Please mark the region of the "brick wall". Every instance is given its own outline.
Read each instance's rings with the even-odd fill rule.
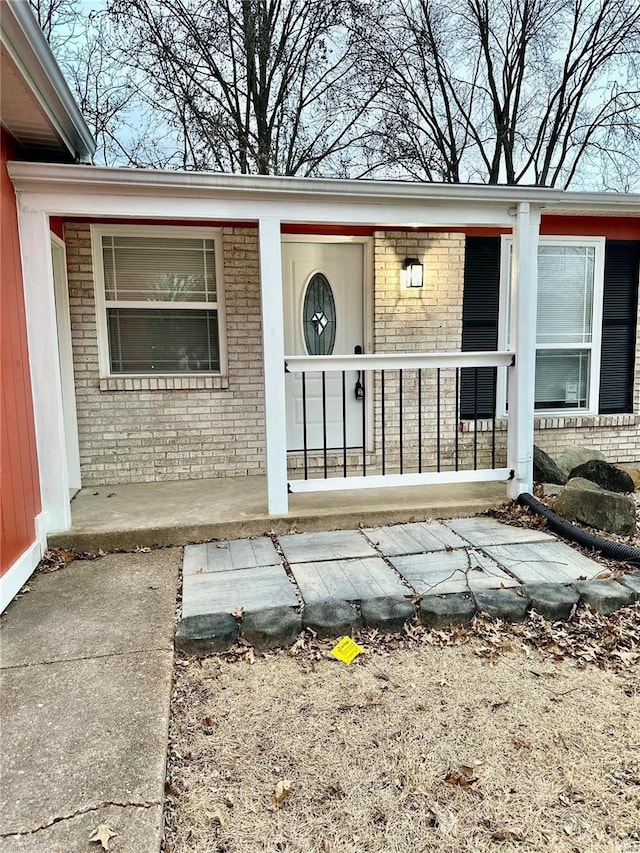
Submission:
[[[634,412],[614,415],[582,416],[537,417],[534,422],[534,442],[553,457],[558,456],[567,446],[578,445],[600,450],[611,462],[640,462],[640,304],[639,302],[637,321],[636,353],[634,383]],[[499,460],[506,460],[506,420],[499,420],[497,424],[496,446]],[[488,448],[490,440],[489,435],[490,422],[481,422],[478,443],[481,448]],[[463,425],[472,437],[473,426],[470,422]]]
[[[220,378],[190,377],[136,379],[99,379],[90,230],[88,224],[65,224],[82,477],[83,485],[227,476],[264,473],[264,413],[257,231],[250,229],[224,228],[223,235],[229,376]],[[374,347],[376,352],[460,351],[461,327],[464,269],[464,234],[451,233],[377,232],[374,237]],[[537,419],[536,442],[553,456],[572,442],[597,447],[615,462],[640,460],[640,335],[635,380],[635,415]],[[442,468],[450,468],[457,440],[461,468],[472,467],[475,454],[478,467],[491,467],[494,441],[496,466],[506,465],[506,428],[500,421],[494,438],[484,422],[476,435],[470,423],[456,431],[454,370],[440,371],[440,428]],[[417,380],[415,371],[404,372],[403,463],[406,470],[415,470],[418,461]],[[436,466],[436,373],[424,370],[422,377],[422,464],[425,469]],[[385,383],[387,471],[397,471],[399,460],[398,373],[388,372]],[[425,263],[424,288],[403,289],[399,281],[404,258],[417,256]],[[374,385],[374,444],[367,460],[370,470],[381,466],[381,390],[379,378]],[[330,459],[330,467],[341,464],[341,458]],[[301,464],[300,459],[291,459],[291,468]],[[359,463],[358,454],[350,453],[350,460]]]
[[[374,262],[375,278],[374,311],[374,339],[376,352],[415,351],[459,351],[461,347],[461,326],[464,268],[464,236],[460,234],[418,234],[410,232],[378,232],[375,236]],[[611,461],[632,462],[640,461],[640,333],[636,345],[634,414],[575,417],[535,418],[535,442],[553,456],[573,443],[600,449]],[[450,468],[457,447],[460,469],[473,467],[475,455],[477,467],[506,466],[506,421],[498,421],[493,435],[490,422],[480,423],[477,435],[472,423],[466,422],[456,435],[455,402],[455,372],[443,369],[441,373],[440,439],[442,468]],[[436,453],[437,419],[435,403],[437,380],[432,371],[423,371],[422,465],[431,468],[437,463]],[[407,371],[403,379],[404,426],[403,465],[410,470],[417,465],[417,383],[414,371]],[[391,470],[399,463],[398,418],[398,375],[391,372],[385,381],[387,461]],[[400,272],[404,258],[413,256],[423,259],[425,266],[425,280],[423,289],[401,289]],[[368,464],[380,465],[381,412],[379,380],[375,386],[375,452]],[[640,330],[640,305],[637,324]]]
[[[223,233],[224,259],[224,282],[227,316],[228,378],[209,380],[199,377],[99,380],[90,225],[69,223],[65,225],[82,481],[84,486],[264,473],[264,407],[262,369],[262,349],[257,231],[250,229],[224,228]]]
[[[374,344],[376,352],[458,352],[461,348],[461,328],[464,275],[464,234],[453,233],[378,232],[374,235]],[[403,470],[417,469],[419,460],[425,468],[436,465],[437,412],[436,407],[437,374],[433,371],[422,371],[422,424],[421,461],[418,452],[418,378],[416,370],[403,372],[402,383],[403,405]],[[399,465],[399,374],[391,370],[385,377],[385,462],[395,471]],[[443,369],[440,374],[440,432],[442,459],[452,458],[455,432],[455,371]],[[407,289],[400,284],[400,273],[406,257],[418,257],[424,264],[424,287]],[[377,378],[374,389],[375,437],[376,462],[380,465],[382,426],[381,383]]]

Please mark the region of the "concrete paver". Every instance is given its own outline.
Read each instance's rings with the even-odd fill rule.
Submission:
[[[492,519],[483,517],[471,517],[450,520],[445,522],[448,527],[471,544],[482,547],[492,545],[545,541],[554,540],[552,536],[541,531],[505,525]]]
[[[372,558],[291,564],[290,567],[305,603],[315,603],[328,600],[349,601],[357,601],[385,596],[412,595],[412,590],[405,586],[379,556]]]
[[[392,526],[363,529],[363,532],[380,551],[384,556],[393,556],[443,550],[449,547],[456,548],[465,546],[467,543],[442,523],[435,521],[431,522],[417,522]]]
[[[589,604],[593,609],[604,614],[608,614],[633,603],[635,599],[635,595],[631,589],[611,579],[588,581],[579,581],[573,584],[573,588],[578,592],[582,600]]]
[[[640,599],[640,574],[635,574],[625,573],[619,579],[622,584],[633,592],[636,600]]]
[[[184,548],[184,555],[183,572],[185,576],[203,573],[262,567],[266,566],[279,565],[281,561],[271,539],[265,536],[252,539],[245,539],[189,545]]]
[[[530,600],[524,595],[513,589],[493,588],[473,591],[478,612],[509,622],[523,622],[530,607]]]
[[[528,584],[525,588],[525,593],[531,604],[531,608],[548,620],[553,621],[569,619],[573,609],[579,602],[579,594],[571,588],[557,583],[540,583]]]
[[[280,536],[278,538],[284,554],[290,564],[328,560],[339,560],[362,557],[373,557],[378,556],[376,550],[366,538],[356,530],[313,532]]]
[[[470,593],[457,593],[455,594],[443,595],[431,594],[422,596],[419,606],[419,614],[421,623],[436,629],[440,629],[450,625],[468,625],[476,614],[476,606],[475,601]]]
[[[581,579],[589,579],[602,571],[603,567],[563,542],[553,540],[526,544],[486,546],[482,549],[524,583],[569,583]]]
[[[413,601],[405,597],[397,596],[385,596],[385,597],[363,600],[361,604],[361,612],[363,624],[367,627],[374,628],[384,633],[393,633],[402,631],[405,623],[413,620],[416,614]]]
[[[244,638],[257,648],[274,648],[280,646],[288,646],[294,643],[302,629],[302,617],[299,609],[286,606],[277,606],[264,609],[251,610],[243,615],[241,627],[241,633]]]
[[[420,594],[436,594],[440,595],[494,588],[518,586],[518,581],[508,575],[489,557],[479,551],[471,549],[458,549],[450,551],[391,557],[390,562],[412,587]]]
[[[245,611],[258,610],[279,606],[295,606],[299,604],[295,589],[282,565],[214,572],[185,576],[183,580],[183,591],[182,614],[184,618],[210,613],[231,613],[239,607],[244,607]]]
[[[479,596],[484,608],[507,619],[521,618],[533,600],[538,610],[557,619],[574,605],[575,592],[549,590],[545,585],[565,585],[598,575],[601,567],[569,545],[540,530],[509,526],[487,517],[467,517],[444,522],[413,522],[354,530],[280,535],[277,539],[294,578],[290,578],[283,565],[277,565],[278,551],[269,537],[187,547],[183,591],[183,622],[179,639],[196,637],[198,647],[203,639],[202,617],[231,613],[243,607],[246,618],[267,608],[281,608],[286,631],[274,627],[273,636],[263,640],[275,643],[292,629],[288,622],[301,616],[301,625],[318,624],[324,635],[355,624],[353,614],[340,611],[339,602],[376,602],[377,611],[392,613],[385,623],[396,624],[409,612],[403,605],[413,591],[436,602],[422,609],[429,624],[446,624],[448,620],[468,620],[476,605],[466,598],[471,594],[495,591],[506,594]],[[525,584],[539,588],[531,599],[526,592],[515,594]],[[302,614],[287,612],[301,604]],[[274,562],[261,568],[258,562]],[[403,612],[393,616],[394,606]],[[232,568],[251,564],[255,568]]]
[[[331,600],[324,600],[319,602],[305,605],[302,615],[302,624],[304,628],[308,628],[314,631],[320,639],[337,637],[354,632],[362,628],[362,619],[355,605],[347,601]]]

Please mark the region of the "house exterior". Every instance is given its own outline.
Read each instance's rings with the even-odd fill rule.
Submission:
[[[540,188],[449,186],[239,176],[17,163],[9,166],[24,222],[27,298],[40,313],[39,345],[60,346],[69,356],[61,372],[58,405],[63,423],[78,430],[72,443],[48,436],[59,530],[69,525],[68,487],[269,473],[272,514],[286,514],[286,491],[511,478],[530,489],[530,451],[521,450],[525,474],[517,477],[513,434],[530,448],[533,439],[551,454],[574,442],[597,447],[619,462],[640,457],[640,364],[637,333],[640,199],[630,195],[570,193]],[[67,267],[57,277],[44,251],[52,222],[64,237]],[[58,317],[51,296],[57,287],[69,307]],[[65,383],[75,397],[73,410],[62,404]],[[41,383],[52,394],[48,372]]]
[[[1,490],[0,567],[0,611],[22,586],[38,563],[46,544],[46,523],[42,510],[30,365],[30,355],[15,193],[7,171],[7,162],[34,159],[69,163],[79,159],[90,159],[95,145],[27,4],[2,2],[0,44],[1,117],[0,142],[0,277],[0,384],[1,406],[0,459]]]
[[[531,490],[533,441],[552,454],[573,442],[598,448],[617,462],[640,459],[640,338],[638,334],[638,278],[640,259],[640,196],[568,192],[539,188],[308,179],[102,168],[74,163],[29,162],[13,155],[7,169],[17,196],[30,362],[38,488],[44,534],[71,527],[70,496],[82,486],[267,474],[267,502],[271,515],[287,515],[289,492],[489,480],[504,481],[511,496]]]

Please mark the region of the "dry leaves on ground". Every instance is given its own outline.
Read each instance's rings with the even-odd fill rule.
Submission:
[[[101,824],[90,834],[89,841],[101,844],[103,850],[109,850],[109,845],[110,839],[117,836],[117,833],[112,830],[107,824]]]
[[[333,643],[304,634],[292,649],[254,655],[249,666],[246,646],[198,662],[182,658],[176,672],[170,732],[165,853],[326,853],[398,853],[427,849],[432,853],[488,853],[493,851],[574,853],[626,853],[640,846],[640,675],[640,603],[606,618],[582,607],[571,622],[551,625],[533,614],[524,624],[513,626],[478,618],[470,628],[430,631],[413,624],[401,636],[362,632],[357,639],[366,651],[348,668],[331,657]],[[217,820],[210,805],[219,803],[223,821]],[[283,797],[285,781],[296,796]],[[284,807],[267,807],[276,798]]]
[[[503,506],[490,509],[484,514],[501,522],[512,526],[543,530],[547,530],[547,522],[545,518],[536,514],[527,507],[521,506],[513,501]],[[639,529],[635,536],[626,536],[616,535],[593,528],[576,521],[571,521],[575,526],[593,534],[614,542],[640,548],[640,492],[636,491],[631,497],[636,503],[639,522]],[[587,556],[605,565],[615,573],[621,571],[622,565],[619,561],[608,558],[599,552],[584,547],[574,542],[569,545]],[[555,496],[544,497],[537,495],[535,496],[550,509],[555,509]],[[624,570],[632,570],[636,568],[625,563]]]
[[[288,797],[290,793],[291,785],[292,784],[290,780],[281,780],[276,784],[274,793],[272,795],[269,802],[269,809],[274,810],[280,808]]]

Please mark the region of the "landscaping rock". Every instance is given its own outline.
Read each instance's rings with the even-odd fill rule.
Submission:
[[[633,535],[636,531],[636,515],[634,501],[628,496],[602,489],[591,481],[580,478],[572,478],[556,500],[555,509],[561,516],[571,521],[579,521],[592,527],[618,535]]]
[[[533,452],[533,471],[534,481],[538,483],[552,483],[560,485],[564,485],[567,480],[567,476],[558,466],[549,455],[538,447],[534,445]]]
[[[364,600],[361,603],[362,620],[365,627],[375,628],[384,633],[394,633],[402,631],[405,623],[415,618],[415,609],[413,603],[408,599],[402,596],[386,596],[377,598]]]
[[[175,647],[184,653],[199,656],[227,650],[238,640],[238,625],[235,619],[228,613],[215,613],[187,617],[182,620],[178,626],[175,636]]]
[[[631,478],[634,484],[634,489],[636,490],[640,489],[640,470],[637,468],[630,465],[622,464],[617,464],[616,467],[628,474]]]
[[[542,497],[557,496],[565,487],[555,483],[554,483],[542,483]]]
[[[605,461],[601,460],[591,460],[572,469],[569,475],[569,479],[580,478],[592,481],[607,491],[621,493],[629,493],[634,491],[634,483],[630,476],[625,472]]]
[[[558,466],[567,476],[572,469],[592,459],[598,459],[606,461],[606,457],[598,450],[583,447],[575,445],[567,448],[557,457],[556,462]]]
[[[636,600],[640,600],[640,574],[625,573],[619,578],[619,582],[633,592]]]
[[[350,635],[361,628],[362,621],[354,605],[346,601],[332,599],[309,604],[304,607],[302,615],[302,628],[308,628],[314,631],[320,639],[337,637],[345,635]]]
[[[438,629],[453,625],[468,625],[472,620],[476,611],[475,603],[470,595],[466,593],[456,593],[445,595],[426,595],[420,600],[419,615],[421,623],[429,627]]]
[[[241,636],[256,648],[265,649],[290,645],[294,643],[302,629],[302,619],[299,612],[289,607],[274,607],[245,613],[242,620],[241,631]]]
[[[587,603],[595,610],[605,615],[632,604],[635,598],[632,590],[613,580],[595,580],[591,581],[578,581],[572,585],[580,595],[581,599]]]
[[[510,589],[490,589],[473,593],[478,612],[509,622],[523,622],[530,607],[530,600]]]
[[[551,621],[565,620],[569,618],[574,607],[578,604],[580,596],[574,589],[556,583],[542,583],[538,584],[526,584],[524,591],[531,604],[531,608],[545,618]]]

